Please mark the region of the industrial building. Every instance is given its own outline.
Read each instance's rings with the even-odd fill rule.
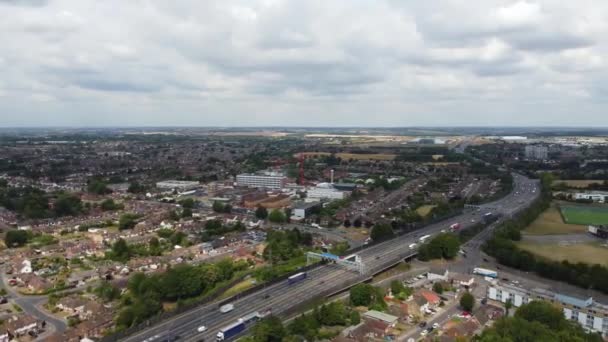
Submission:
[[[201,186],[199,182],[195,181],[190,181],[170,180],[158,182],[156,184],[156,188],[163,190],[171,190],[186,191],[195,189]]]
[[[556,293],[543,289],[537,288],[529,290],[506,284],[496,284],[488,287],[487,296],[489,299],[499,301],[505,304],[509,299],[514,306],[518,307],[534,300],[541,300],[548,301],[561,307],[566,319],[579,324],[587,331],[599,332],[604,336],[608,336],[608,306],[595,302],[593,298],[581,299]]]
[[[324,199],[337,200],[346,198],[347,193],[339,190],[335,188],[333,184],[329,183],[320,183],[315,187],[307,190],[307,199],[315,201]]]
[[[312,214],[315,210],[316,209],[320,210],[322,206],[320,202],[308,202],[310,203],[303,202],[299,202],[294,205],[292,212],[292,218],[296,220],[301,220]]]
[[[279,189],[284,188],[287,182],[287,178],[284,174],[276,172],[261,172],[263,173],[249,174],[243,174],[237,175],[236,180],[237,186],[246,187],[258,188]]]
[[[541,145],[529,145],[525,146],[525,155],[526,159],[533,160],[547,160],[548,158],[548,150],[547,146]]]

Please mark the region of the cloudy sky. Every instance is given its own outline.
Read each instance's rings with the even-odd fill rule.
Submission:
[[[217,0],[0,0],[0,126],[61,126],[156,125],[235,126],[266,125],[297,126],[540,125],[608,126],[608,0],[559,1],[555,0],[393,0]]]

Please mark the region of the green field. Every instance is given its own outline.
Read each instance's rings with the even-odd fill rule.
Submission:
[[[525,234],[533,235],[572,234],[578,234],[587,232],[587,227],[583,225],[571,224],[564,223],[559,211],[555,205],[553,205],[545,211],[522,232]]]
[[[608,224],[608,207],[582,206],[561,206],[561,212],[564,218],[565,222],[570,224],[589,225],[597,225]]]

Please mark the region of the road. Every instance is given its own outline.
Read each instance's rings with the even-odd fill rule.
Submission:
[[[47,327],[47,332],[54,331],[62,333],[67,329],[67,324],[64,320],[59,319],[54,316],[43,311],[40,307],[43,303],[47,301],[47,296],[34,296],[23,295],[16,291],[10,286],[8,284],[4,272],[0,272],[1,286],[6,289],[9,298],[22,308],[24,312],[36,318],[41,321],[47,321]],[[48,328],[51,325],[51,329]]]
[[[307,279],[291,286],[284,282],[274,284],[247,296],[233,301],[235,309],[228,313],[220,314],[217,303],[204,305],[160,323],[124,339],[131,342],[148,340],[161,341],[166,338],[178,336],[187,341],[212,341],[221,328],[252,312],[272,309],[273,314],[285,318],[284,314],[290,309],[319,295],[350,286],[365,279],[402,259],[416,254],[416,250],[408,248],[412,243],[417,242],[420,236],[436,234],[455,223],[460,223],[464,229],[481,221],[484,214],[491,211],[509,216],[531,202],[536,197],[532,191],[520,191],[535,188],[538,193],[538,183],[523,176],[514,176],[515,185],[513,192],[504,198],[497,201],[479,206],[479,210],[473,210],[441,222],[425,227],[418,231],[395,238],[385,242],[373,245],[357,253],[361,258],[367,270],[366,274],[360,275],[334,264],[325,265],[309,271]],[[207,331],[199,334],[196,328],[203,325],[207,326]]]

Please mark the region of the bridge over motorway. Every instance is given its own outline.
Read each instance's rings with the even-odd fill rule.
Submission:
[[[514,174],[514,189],[509,195],[497,201],[480,206],[480,211],[472,210],[438,223],[427,226],[415,232],[399,236],[390,240],[363,247],[356,253],[365,265],[365,272],[362,274],[335,264],[321,265],[308,271],[307,279],[290,285],[286,280],[263,288],[256,292],[241,297],[237,296],[231,302],[234,306],[234,310],[227,313],[219,313],[218,303],[210,303],[180,314],[125,338],[121,340],[132,342],[139,341],[160,341],[178,336],[187,341],[213,341],[218,330],[243,316],[256,311],[260,312],[271,309],[274,314],[284,318],[297,314],[307,303],[330,295],[367,280],[372,276],[406,259],[414,257],[418,251],[410,247],[420,236],[436,234],[455,223],[459,223],[465,229],[481,221],[488,208],[497,208],[502,215],[511,215],[533,202],[539,191],[539,182]],[[199,333],[196,328],[203,325],[207,327],[206,332]]]

